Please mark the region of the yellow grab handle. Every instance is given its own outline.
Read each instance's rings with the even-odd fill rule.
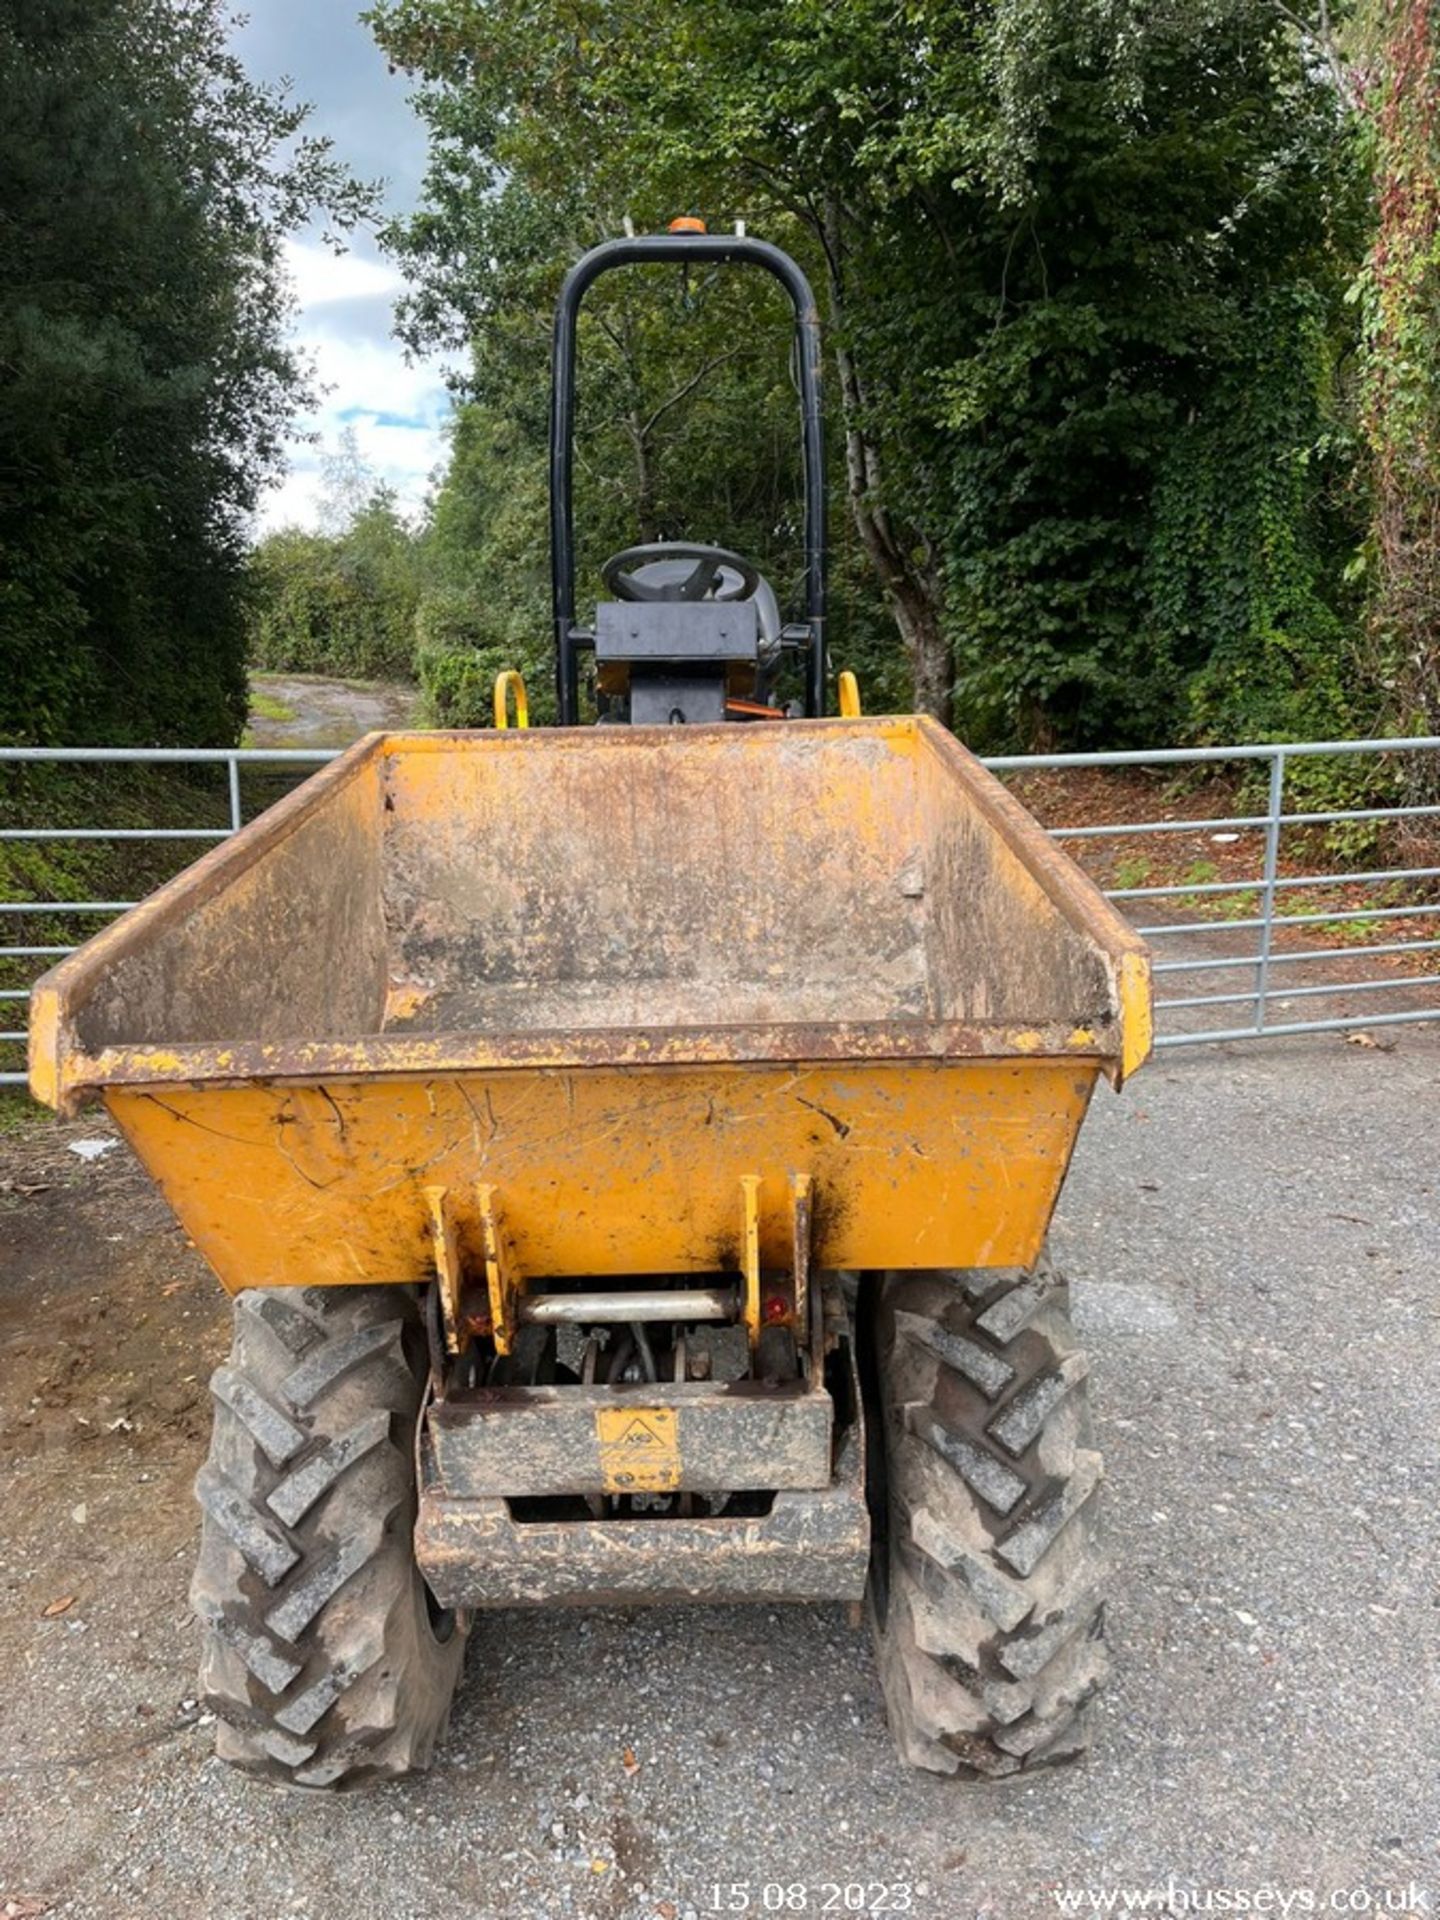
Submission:
[[[508,696],[513,692],[515,708],[515,725],[520,729],[529,729],[528,697],[523,677],[518,670],[505,670],[497,675],[494,688],[494,724],[497,729],[509,729]]]
[[[859,718],[862,713],[861,701],[857,677],[852,670],[842,670],[838,676],[839,713],[842,718]]]

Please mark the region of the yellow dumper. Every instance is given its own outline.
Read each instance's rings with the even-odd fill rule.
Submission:
[[[560,713],[575,721],[589,649],[601,726],[372,736],[57,967],[35,990],[33,1091],[64,1111],[97,1093],[236,1302],[234,1353],[214,1377],[215,1439],[197,1486],[205,1520],[193,1602],[206,1632],[203,1681],[226,1758],[304,1785],[344,1783],[424,1765],[444,1726],[473,1612],[535,1603],[870,1598],[892,1724],[906,1756],[945,1773],[1004,1774],[1075,1752],[1077,1714],[1104,1670],[1089,1525],[1099,1466],[1083,1422],[1084,1374],[1043,1240],[1081,1119],[1101,1073],[1119,1083],[1150,1046],[1145,949],[1042,831],[944,730],[924,718],[825,719],[822,527],[806,619],[787,629],[740,556],[684,545],[618,555],[592,632],[574,624],[564,459],[555,540]],[[805,371],[814,315],[797,268],[760,242],[683,233],[614,244],[575,269],[558,322],[556,436],[568,446],[574,311],[593,273],[625,259],[753,259],[795,285]],[[787,653],[801,655],[806,693],[795,718],[779,702]]]

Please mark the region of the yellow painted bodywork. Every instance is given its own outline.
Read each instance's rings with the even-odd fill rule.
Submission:
[[[442,1279],[451,1333],[466,1293],[501,1318],[508,1300],[544,1277],[734,1272],[758,1314],[756,1266],[788,1273],[796,1261],[797,1196],[807,1193],[815,1263],[827,1269],[1027,1265],[1036,1257],[1095,1080],[1128,1076],[1150,1050],[1149,961],[1143,944],[1010,796],[943,729],[917,718],[773,724],[371,736],[38,982],[32,1010],[32,1089],[65,1111],[98,1093],[227,1288]],[[755,1178],[753,1252],[744,1196]]]
[[[437,1261],[429,1189],[444,1186],[463,1267],[478,1276],[486,1271],[480,1188],[491,1187],[502,1208],[509,1253],[518,1277],[743,1271],[741,1180],[759,1168],[759,1255],[762,1268],[790,1270],[794,1173],[813,1177],[815,1263],[828,1269],[1028,1265],[1038,1251],[1097,1072],[1095,1062],[925,1061],[846,1066],[519,1072],[473,1079],[330,1082],[325,1087],[111,1090],[110,1112],[227,1288],[431,1279]]]

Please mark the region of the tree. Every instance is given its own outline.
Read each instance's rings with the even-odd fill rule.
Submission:
[[[371,198],[303,127],[306,110],[276,90],[254,84],[227,50],[220,0],[3,0],[0,57],[0,366],[0,737],[27,740],[230,742],[244,723],[243,562],[249,519],[306,385],[286,336],[291,308],[280,243],[318,210],[340,226],[359,218]]]
[[[1396,732],[1440,733],[1440,274],[1440,22],[1428,0],[1369,0],[1358,23],[1353,73],[1374,174],[1376,221],[1372,245],[1355,289],[1364,320],[1362,419],[1372,494],[1369,616],[1373,671],[1384,691],[1385,720]],[[1434,777],[1414,769],[1425,786],[1415,797],[1434,800]]]
[[[536,332],[562,265],[629,214],[652,229],[679,207],[739,217],[798,252],[824,294],[848,518],[899,632],[919,705],[948,718],[956,687],[965,731],[993,742],[1170,737],[1199,711],[1191,684],[1213,655],[1219,621],[1157,591],[1156,539],[1186,526],[1183,566],[1202,580],[1224,559],[1230,530],[1185,502],[1186,475],[1228,497],[1276,510],[1263,476],[1283,467],[1293,479],[1284,510],[1297,516],[1284,584],[1267,578],[1259,520],[1247,585],[1228,605],[1245,627],[1237,645],[1262,649],[1276,611],[1308,621],[1291,678],[1270,676],[1281,708],[1321,627],[1344,616],[1348,528],[1337,526],[1330,466],[1344,464],[1330,373],[1348,341],[1343,286],[1362,207],[1331,76],[1272,0],[1158,6],[1122,0],[719,0],[701,10],[675,1],[383,0],[369,16],[390,57],[416,74],[434,145],[425,208],[391,236],[415,283],[406,321],[415,341],[493,336],[520,309]],[[1298,383],[1299,405],[1255,409],[1246,432],[1225,443],[1221,410],[1246,374],[1258,330],[1289,329],[1270,374]]]
[[[327,534],[338,537],[346,533],[377,497],[380,488],[379,475],[362,455],[355,426],[347,422],[335,447],[324,452],[321,457],[322,488],[319,506],[319,521]]]
[[[254,666],[277,671],[318,673],[361,678],[409,678],[414,668],[415,620],[422,566],[420,542],[399,513],[394,493],[372,480],[369,496],[331,519],[342,528],[336,533],[290,528],[269,535],[257,545],[247,562],[248,659]]]

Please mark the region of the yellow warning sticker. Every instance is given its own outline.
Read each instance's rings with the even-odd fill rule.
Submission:
[[[631,1406],[617,1406],[596,1410],[596,1422],[600,1470],[607,1493],[666,1492],[679,1488],[681,1475],[677,1412],[672,1408],[657,1409]]]

